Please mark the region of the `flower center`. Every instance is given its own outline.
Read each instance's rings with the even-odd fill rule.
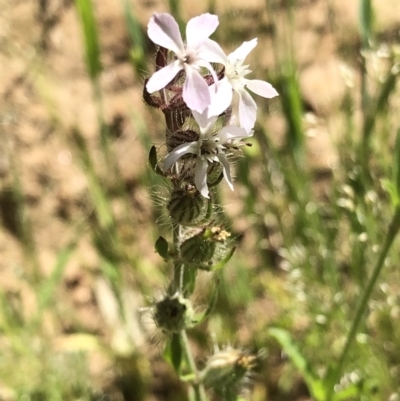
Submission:
[[[197,53],[190,49],[186,49],[186,51],[180,55],[179,54],[178,58],[181,64],[193,65],[195,62],[197,58]]]
[[[231,62],[225,66],[225,76],[226,76],[233,87],[243,87],[245,86],[243,80],[244,76],[245,76],[251,72],[251,71],[247,69],[248,65],[241,65],[243,64],[243,60],[236,60],[232,62]]]

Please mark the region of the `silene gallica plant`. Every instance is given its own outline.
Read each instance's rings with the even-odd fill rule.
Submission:
[[[155,72],[144,84],[144,99],[147,104],[164,112],[166,127],[166,154],[159,156],[155,146],[150,150],[149,161],[154,172],[164,177],[169,191],[167,208],[172,234],[169,241],[160,236],[154,247],[164,259],[173,266],[173,276],[164,297],[152,306],[152,315],[157,326],[169,337],[169,357],[181,379],[189,384],[191,400],[207,400],[207,390],[211,389],[228,400],[237,399],[240,383],[255,363],[255,357],[241,350],[228,347],[216,350],[201,369],[196,366],[185,331],[204,321],[212,311],[216,299],[217,287],[210,294],[209,305],[203,313],[197,313],[190,299],[195,289],[198,269],[217,275],[233,254],[234,246],[229,233],[220,218],[221,205],[216,202],[215,189],[224,180],[230,189],[234,189],[231,166],[242,154],[240,149],[253,134],[257,108],[251,92],[266,98],[271,98],[279,95],[272,85],[264,81],[246,78],[251,72],[244,60],[257,44],[256,38],[244,43],[228,56],[210,36],[219,24],[218,17],[207,13],[191,19],[186,25],[186,41],[183,40],[177,23],[171,15],[155,13],[148,24],[148,36],[158,46],[155,57]]]

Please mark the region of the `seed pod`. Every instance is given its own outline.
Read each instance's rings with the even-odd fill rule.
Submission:
[[[177,293],[172,296],[167,296],[162,300],[155,304],[153,317],[157,326],[167,333],[177,333],[187,328],[191,327],[194,321],[194,313],[192,305],[190,301],[182,296],[178,293]]]
[[[200,216],[205,213],[204,199],[193,185],[188,184],[181,188],[177,188],[172,191],[170,200],[168,203],[167,208],[172,221],[177,224],[188,225],[195,223]]]

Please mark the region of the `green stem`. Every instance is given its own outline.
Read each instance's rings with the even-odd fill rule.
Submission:
[[[207,401],[204,386],[198,381],[199,374],[191,349],[187,334],[185,330],[183,330],[179,333],[189,367],[190,371],[190,375],[196,378],[189,384],[192,386],[194,393],[194,401]],[[179,293],[183,294],[184,292],[183,284],[184,264],[179,263],[174,266],[174,283],[175,288],[178,288]],[[173,228],[173,243],[177,249],[179,242],[180,238],[180,226],[178,225]]]
[[[335,384],[339,381],[342,371],[345,362],[358,330],[359,325],[366,309],[368,304],[368,302],[385,262],[387,255],[400,228],[400,206],[397,206],[395,213],[391,222],[386,236],[385,241],[378,259],[371,276],[361,296],[352,325],[347,337],[346,342],[337,365],[331,377],[330,386],[327,396],[327,401],[331,401],[333,397]]]
[[[187,359],[191,372],[197,379],[191,383],[194,391],[194,399],[197,401],[208,401],[205,391],[204,386],[200,383],[198,381],[199,374],[192,354],[189,341],[185,330],[182,330],[180,333],[181,340],[184,347],[185,352]]]

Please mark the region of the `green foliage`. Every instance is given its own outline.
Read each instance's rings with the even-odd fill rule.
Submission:
[[[82,28],[83,37],[85,49],[86,63],[88,72],[92,80],[97,80],[101,71],[100,52],[99,41],[97,31],[97,26],[94,14],[93,5],[91,0],[76,0],[75,3],[80,20]]]

